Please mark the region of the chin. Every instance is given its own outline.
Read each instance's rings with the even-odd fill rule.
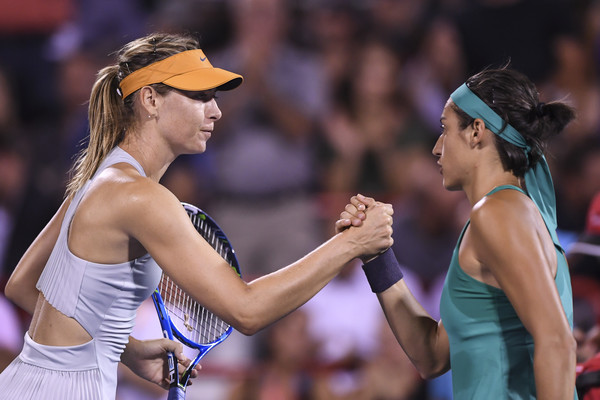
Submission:
[[[443,185],[446,190],[451,191],[458,191],[462,190],[462,186],[459,186],[461,185],[455,183],[449,182],[445,179],[443,179]]]

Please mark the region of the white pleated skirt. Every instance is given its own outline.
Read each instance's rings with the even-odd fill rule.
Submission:
[[[78,346],[46,346],[35,343],[26,332],[22,353],[0,374],[0,400],[27,400],[31,399],[58,400],[105,400],[101,388],[101,376],[95,353],[95,347],[93,341]]]

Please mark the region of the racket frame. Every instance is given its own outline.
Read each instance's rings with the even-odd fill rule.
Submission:
[[[180,377],[178,371],[178,362],[173,352],[167,352],[168,367],[169,373],[169,391],[168,400],[176,400],[185,398],[185,392],[192,370],[205,355],[213,348],[224,341],[233,332],[233,327],[229,326],[225,332],[213,342],[206,344],[202,344],[191,341],[183,335],[172,321],[157,287],[151,296],[154,303],[164,337],[172,340],[176,339],[191,348],[198,350],[198,354]],[[237,275],[241,278],[241,271],[234,250],[225,234],[213,219],[207,214],[199,208],[188,203],[181,202],[196,229],[210,245],[218,251],[215,247],[217,243],[212,243],[200,231],[194,218],[198,218],[209,225],[212,231],[216,235],[213,239],[224,245],[225,250],[227,250],[228,262]]]

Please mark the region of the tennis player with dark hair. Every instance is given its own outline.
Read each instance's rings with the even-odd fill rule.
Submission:
[[[392,207],[381,203],[369,210],[368,224],[338,234],[298,261],[269,275],[246,284],[197,232],[179,200],[158,181],[178,155],[203,153],[221,114],[215,99],[215,91],[235,89],[242,81],[242,76],[211,66],[195,39],[173,34],[153,34],[125,45],[117,54],[117,63],[100,70],[92,90],[89,106],[90,138],[88,146],[76,162],[63,205],[23,256],[6,286],[6,296],[33,315],[22,352],[0,376],[0,399],[114,399],[117,381],[117,365],[120,360],[139,375],[165,387],[166,352],[175,350],[178,358],[186,364],[180,345],[166,339],[144,342],[130,337],[136,309],[156,288],[163,271],[187,293],[242,333],[251,335],[297,308],[315,294],[354,257],[377,255],[391,246]],[[157,263],[145,263],[151,256]]]
[[[433,150],[441,170],[446,189],[464,191],[472,206],[470,217],[459,238],[448,270],[440,305],[441,321],[434,321],[409,292],[392,249],[363,266],[369,281],[380,302],[395,336],[423,377],[435,377],[451,369],[454,399],[575,399],[575,341],[572,334],[573,306],[568,265],[556,234],[555,196],[551,176],[543,152],[547,139],[560,132],[574,117],[574,111],[562,102],[540,103],[535,85],[522,74],[508,68],[485,70],[471,77],[449,97],[441,116],[442,132]],[[374,200],[354,196],[336,225],[338,231],[366,220],[361,210],[369,208]]]

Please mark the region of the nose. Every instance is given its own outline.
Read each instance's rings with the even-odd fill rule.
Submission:
[[[440,135],[437,140],[432,150],[432,154],[437,157],[440,157],[441,155],[441,151],[443,140],[442,135]]]
[[[215,98],[211,99],[207,106],[208,106],[207,114],[208,118],[212,120],[217,121],[222,117],[222,113],[215,99],[213,99]]]

